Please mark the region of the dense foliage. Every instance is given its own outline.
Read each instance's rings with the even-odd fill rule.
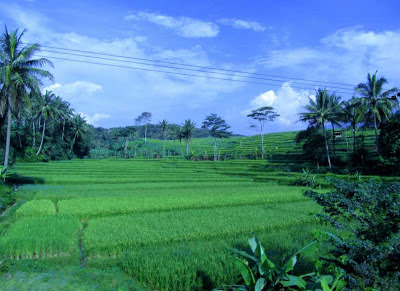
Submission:
[[[387,121],[382,124],[379,139],[381,143],[381,147],[382,155],[385,160],[386,165],[390,167],[393,171],[395,173],[400,171],[398,166],[400,163],[400,113],[397,113],[394,118]]]
[[[335,189],[328,193],[320,193],[306,190],[305,195],[314,199],[323,209],[323,213],[316,216],[329,223],[337,229],[337,233],[327,233],[331,247],[329,253],[324,260],[335,265],[344,271],[346,280],[351,288],[372,288],[386,290],[397,290],[400,286],[400,269],[399,265],[400,257],[400,184],[393,184],[377,183],[373,181],[365,182],[346,182],[338,180],[331,180]]]

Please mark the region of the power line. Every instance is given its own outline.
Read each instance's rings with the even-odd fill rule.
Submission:
[[[61,50],[91,54],[98,55],[128,59],[143,61],[161,63],[181,66],[188,67],[193,67],[221,71],[229,72],[234,73],[254,75],[270,77],[277,78],[293,80],[297,80],[309,82],[314,82],[326,84],[332,84],[337,85],[348,86],[352,89],[357,85],[342,83],[332,82],[307,79],[283,76],[260,73],[249,72],[237,70],[225,69],[213,67],[188,64],[178,63],[152,59],[141,58],[124,56],[120,55],[113,54],[101,53],[90,51],[78,50],[51,46],[39,45],[42,47],[59,50]],[[287,80],[282,80],[283,83]]]
[[[245,83],[262,85],[275,86],[281,87],[281,84],[274,84],[261,82],[257,82],[241,80],[224,78],[202,75],[191,74],[178,72],[175,72],[160,70],[145,68],[141,68],[137,67],[120,65],[103,63],[88,61],[72,59],[62,58],[51,56],[42,56],[38,55],[38,57],[60,60],[75,62],[82,63],[99,65],[112,67],[123,68],[133,69],[137,70],[162,73],[177,75],[195,77],[205,78],[212,79],[228,81]],[[289,87],[304,90],[312,90],[314,89],[291,86]],[[350,93],[346,92],[335,92],[337,93],[351,95]]]
[[[84,54],[67,53],[48,50],[42,50],[43,52],[59,54],[71,56],[76,56],[88,58],[98,59],[110,61],[114,61],[128,63],[150,66],[166,68],[182,70],[189,71],[221,75],[235,77],[241,77],[253,79],[270,81],[275,82],[283,82],[285,81],[275,79],[258,77],[250,76],[240,76],[229,73],[215,72],[196,69],[186,68],[182,68],[174,66],[154,64],[145,63],[141,62],[133,61],[121,60],[109,58],[100,57],[83,55]],[[320,86],[320,84],[307,83],[297,82],[291,82],[292,84],[296,84],[310,86]],[[352,92],[354,91],[353,89],[334,86],[328,86],[331,88],[342,90],[348,90]]]

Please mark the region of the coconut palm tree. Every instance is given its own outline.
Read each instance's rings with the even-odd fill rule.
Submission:
[[[337,109],[335,105],[333,105],[333,100],[326,89],[320,89],[320,88],[316,90],[315,102],[313,98],[309,97],[309,104],[304,107],[308,112],[300,113],[300,117],[299,121],[308,122],[312,126],[321,126],[323,130],[326,148],[328,162],[330,170],[332,167],[330,157],[329,147],[325,125],[333,116]]]
[[[1,92],[0,111],[2,115],[5,110],[7,111],[7,127],[5,151],[4,164],[5,169],[7,171],[10,145],[11,127],[12,112],[20,108],[24,101],[29,104],[28,92],[33,91],[39,91],[39,86],[42,85],[41,78],[53,79],[52,75],[41,67],[53,64],[45,58],[33,59],[34,55],[39,51],[39,44],[25,45],[22,42],[24,31],[20,33],[16,30],[10,34],[6,27],[3,34],[0,38],[0,78],[2,85]]]
[[[38,103],[37,112],[39,118],[43,119],[42,135],[40,145],[36,155],[37,156],[40,154],[43,144],[45,133],[46,126],[46,122],[49,118],[53,118],[55,116],[54,115],[58,114],[58,110],[54,101],[56,97],[54,93],[51,91],[46,90],[45,94],[40,98],[37,99]]]
[[[195,128],[195,123],[190,120],[192,119],[186,119],[184,123],[182,128],[182,132],[185,140],[186,142],[186,149],[188,155],[189,153],[190,147],[190,143],[191,137]]]
[[[332,128],[332,145],[334,157],[336,160],[336,156],[335,131],[335,125],[339,127],[340,126],[340,122],[342,115],[342,111],[343,109],[340,102],[341,97],[336,95],[335,93],[331,93],[333,94],[329,95],[331,107],[331,113],[329,117],[328,116],[328,120],[331,124]]]
[[[162,130],[163,136],[163,158],[165,158],[165,147],[166,137],[168,126],[168,124],[167,120],[163,119],[159,124]]]
[[[398,106],[398,100],[389,97],[399,91],[399,89],[395,87],[391,89],[385,91],[383,87],[387,82],[387,79],[383,77],[377,78],[377,71],[372,75],[368,73],[366,83],[360,83],[356,88],[357,93],[359,94],[363,103],[366,107],[367,111],[367,116],[371,117],[373,121],[375,133],[375,137],[376,147],[379,157],[380,155],[380,151],[377,128],[378,130],[378,122],[380,123],[383,117],[387,119],[392,114],[394,109]]]
[[[73,111],[70,107],[70,103],[61,99],[58,95],[54,100],[54,105],[57,109],[57,113],[58,117],[62,120],[62,131],[61,140],[64,141],[65,127],[65,125],[66,121],[70,120],[73,115]]]
[[[72,140],[70,149],[69,154],[71,154],[77,138],[85,138],[87,129],[87,125],[85,119],[79,114],[75,116],[74,116],[72,120],[72,124],[73,132]]]
[[[363,120],[365,112],[365,107],[361,105],[361,100],[358,98],[354,97],[348,101],[342,102],[342,109],[343,107],[342,116],[342,122],[346,123],[350,123],[352,130],[353,155],[355,154],[356,146],[355,136],[357,123],[358,124]]]

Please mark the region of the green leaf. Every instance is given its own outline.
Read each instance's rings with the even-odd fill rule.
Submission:
[[[239,258],[235,258],[235,264],[240,271],[243,278],[247,286],[254,286],[255,282],[255,280],[251,270],[248,265],[248,262],[243,260]]]
[[[254,290],[255,291],[262,291],[266,284],[266,280],[263,278],[259,278],[256,283]]]
[[[279,282],[285,287],[294,286],[295,286],[299,287],[302,291],[302,289],[306,289],[306,286],[307,282],[303,279],[301,277],[290,275],[286,275],[288,276],[284,279],[288,279],[284,281]]]
[[[287,273],[294,269],[294,267],[297,262],[297,256],[295,255],[293,256],[286,262],[284,266],[285,270],[285,273]]]

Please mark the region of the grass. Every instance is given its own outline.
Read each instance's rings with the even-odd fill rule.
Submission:
[[[56,209],[54,203],[50,200],[32,200],[24,204],[17,210],[16,214],[18,218],[34,216],[51,215],[56,213]]]
[[[164,244],[176,241],[205,240],[216,237],[235,236],[242,234],[248,234],[252,231],[260,232],[293,225],[299,225],[312,220],[311,214],[301,210],[307,208],[312,211],[316,211],[313,202],[307,201],[281,205],[228,207],[216,209],[187,210],[155,213],[147,213],[125,216],[117,216],[105,218],[100,218],[89,220],[83,242],[86,253],[90,256],[114,255],[138,246]],[[291,213],[290,217],[286,213]]]
[[[0,253],[9,257],[13,257],[17,259],[24,258],[34,258],[52,256],[66,256],[71,254],[74,250],[76,245],[77,239],[76,235],[81,224],[76,217],[60,215],[55,216],[27,217],[17,220],[0,239]]]
[[[270,168],[271,162],[256,160],[230,160],[219,162],[204,161],[196,162],[172,158],[163,160],[140,159],[128,160],[77,160],[45,163],[17,164],[14,168],[13,180],[29,184],[20,185],[15,193],[19,202],[1,227],[0,258],[10,258],[13,264],[6,281],[0,283],[0,289],[6,289],[14,285],[21,289],[29,289],[34,283],[46,289],[58,284],[66,289],[75,289],[74,280],[81,282],[83,290],[88,287],[110,289],[135,289],[137,285],[126,285],[127,278],[153,290],[196,290],[207,289],[237,282],[238,272],[234,267],[232,255],[226,251],[228,247],[246,248],[251,231],[255,231],[273,258],[282,259],[313,239],[313,232],[324,229],[312,216],[319,210],[316,204],[301,194],[305,187],[288,186],[305,175],[280,170],[289,165],[289,161],[272,163],[276,168]],[[113,282],[106,270],[115,270],[118,275]],[[42,268],[25,269],[23,262],[29,263]],[[326,182],[323,175],[317,175],[316,179],[320,185]],[[300,268],[308,271],[313,258]],[[347,179],[357,179],[354,175],[341,176],[331,175]],[[82,278],[87,275],[89,280],[84,283]],[[77,270],[77,266],[83,266],[82,272]],[[105,277],[95,275],[96,270]]]

